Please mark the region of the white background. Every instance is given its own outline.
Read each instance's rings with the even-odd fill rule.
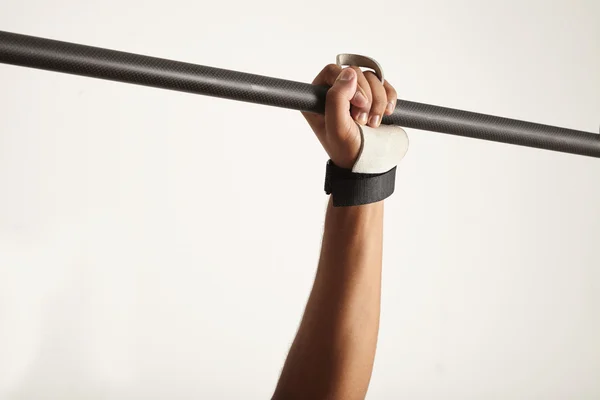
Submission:
[[[316,268],[326,201],[322,188],[326,156],[301,116],[292,111],[22,68],[0,65],[0,399],[268,399],[300,319]],[[412,147],[399,169],[396,192],[386,205],[382,325],[369,399],[599,399],[600,383],[600,160],[420,131],[408,130]],[[1,0],[0,29],[308,82],[340,52],[364,53],[378,59],[402,98],[596,132],[600,121],[600,4],[596,1],[392,1],[388,2],[266,1],[153,1]]]

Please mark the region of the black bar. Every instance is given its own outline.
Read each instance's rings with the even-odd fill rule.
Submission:
[[[89,46],[30,36],[0,31],[0,62],[10,64],[148,86],[317,113],[323,113],[327,87],[187,63]],[[593,133],[441,107],[403,100],[399,100],[393,115],[384,117],[383,123],[418,129],[531,147],[600,158],[600,135]]]

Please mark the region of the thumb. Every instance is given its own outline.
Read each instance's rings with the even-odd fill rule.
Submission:
[[[333,135],[337,138],[344,140],[354,130],[358,130],[350,114],[351,101],[356,93],[357,87],[357,74],[355,70],[351,68],[346,68],[341,71],[333,85],[327,92],[325,115],[326,130],[328,135]]]

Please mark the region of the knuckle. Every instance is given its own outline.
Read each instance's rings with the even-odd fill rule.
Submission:
[[[394,98],[394,100],[397,96],[397,93],[395,89],[394,89],[391,85],[387,91],[388,98]]]
[[[373,101],[373,107],[384,107],[386,103],[386,97],[384,96],[377,96]]]
[[[389,97],[395,97],[397,96],[397,92],[395,88],[390,82],[386,80],[384,86],[385,89],[388,96]]]
[[[336,75],[340,72],[341,68],[336,64],[330,63],[324,67],[323,71],[328,74],[336,74]]]
[[[376,96],[374,96],[373,103],[373,108],[375,112],[379,112],[386,108],[387,102],[387,97],[385,91],[381,90],[380,92],[379,90]]]
[[[327,64],[321,71],[313,81],[313,84],[324,84],[333,85],[334,80],[335,81],[341,70],[336,64]]]
[[[356,71],[359,81],[362,80],[364,81],[365,79],[364,73],[362,69],[360,67],[356,66],[351,66],[349,67],[353,69]]]
[[[375,102],[374,103],[371,109],[373,113],[379,114],[383,114],[383,113],[385,110],[387,104],[383,101],[379,100]]]

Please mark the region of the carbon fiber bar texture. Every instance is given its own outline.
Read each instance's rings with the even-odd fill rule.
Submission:
[[[327,87],[187,63],[25,35],[0,31],[0,62],[10,64],[110,80],[242,101],[323,114]],[[600,158],[600,135],[592,133],[430,105],[402,100],[398,100],[394,114],[384,117],[383,123],[399,125],[404,127],[443,133]]]

